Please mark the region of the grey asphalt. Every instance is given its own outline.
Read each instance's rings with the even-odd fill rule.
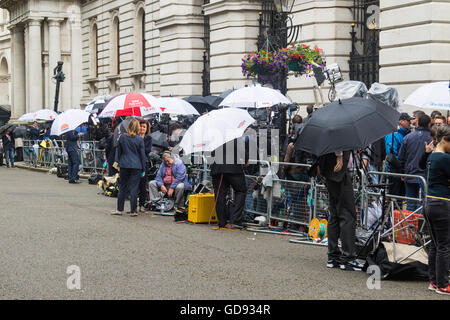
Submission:
[[[350,272],[326,268],[326,248],[314,246],[290,243],[287,236],[230,230],[218,231],[206,225],[176,224],[171,217],[147,214],[135,218],[127,216],[112,216],[108,213],[115,208],[116,200],[100,194],[96,186],[90,185],[85,181],[79,185],[72,185],[54,175],[22,169],[8,169],[3,166],[0,170],[0,299],[196,299],[268,299],[272,300],[327,299],[449,299],[428,291],[426,282],[381,282],[381,290],[368,290],[366,283],[369,275],[361,272]],[[67,285],[67,268],[72,265],[79,266],[81,275],[81,289],[68,290]]]

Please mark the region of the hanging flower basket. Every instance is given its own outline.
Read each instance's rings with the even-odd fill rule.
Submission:
[[[261,51],[253,52],[245,56],[242,60],[242,70],[244,77],[256,79],[263,83],[269,83],[274,81],[278,81],[287,71],[286,59],[285,55],[280,52],[282,51],[272,52],[267,51],[263,50],[259,50]]]
[[[296,44],[288,46],[286,49],[288,69],[294,72],[295,77],[301,76],[305,74],[310,76],[313,72],[313,66],[319,67],[323,67],[325,64],[325,60],[323,56],[323,50],[317,47],[311,48],[310,46],[303,44]]]
[[[263,83],[275,83],[287,77],[289,71],[292,71],[296,77],[305,75],[309,76],[313,74],[313,66],[322,67],[326,64],[323,55],[323,50],[316,47],[312,48],[304,44],[293,44],[274,52],[263,50],[253,52],[244,56],[241,67],[243,74],[248,79],[253,78]]]

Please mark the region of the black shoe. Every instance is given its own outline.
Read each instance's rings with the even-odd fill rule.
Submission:
[[[77,180],[75,181],[69,181],[70,184],[80,184],[81,182]]]
[[[341,270],[352,271],[362,271],[362,270],[364,266],[357,261],[358,260],[352,260],[354,261],[344,262],[346,263],[341,263],[340,268]]]
[[[339,268],[341,264],[339,261],[332,259],[328,259],[327,264],[327,268]]]

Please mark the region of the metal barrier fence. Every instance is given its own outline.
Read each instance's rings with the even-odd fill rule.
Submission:
[[[311,165],[290,163],[272,162],[269,166],[268,172],[276,173],[284,178],[277,177],[272,179],[271,187],[264,188],[261,176],[246,175],[248,190],[245,209],[247,213],[267,216],[269,224],[275,221],[300,226],[308,226],[313,218],[328,219],[329,215],[329,203],[328,192],[325,185],[320,184],[320,180],[308,177],[306,173]],[[411,201],[421,204],[427,191],[426,181],[423,177],[414,175],[403,175],[372,171],[365,173],[361,169],[359,181],[354,189],[355,209],[357,213],[357,224],[366,228],[370,227],[369,223],[375,221],[381,205],[379,201],[381,196],[380,185],[375,189],[368,182],[367,176],[371,175],[371,182],[376,175],[376,181],[382,181],[384,177],[390,176],[408,178],[417,178],[423,188],[420,198],[411,198],[386,194],[387,201],[394,199],[401,202],[396,204],[399,210],[404,209],[404,200]],[[395,220],[392,216],[392,225]],[[400,233],[400,229],[394,231]]]
[[[67,165],[68,161],[68,156],[65,147],[65,141],[45,139],[40,141],[24,140],[23,143],[23,161],[28,166],[48,168],[56,167],[58,164]],[[105,150],[100,149],[97,141],[81,141],[78,153],[80,164],[80,171],[85,173],[102,172],[106,169],[106,159]]]

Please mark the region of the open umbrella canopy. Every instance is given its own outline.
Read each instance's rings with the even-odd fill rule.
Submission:
[[[291,104],[292,102],[278,90],[273,89],[257,85],[255,86],[251,86],[238,89],[228,94],[219,105],[223,107],[246,108],[267,108],[279,104]]]
[[[167,134],[164,133],[160,131],[156,131],[150,134],[150,135],[152,138],[152,145],[165,148],[169,147],[169,144],[167,140]]]
[[[115,128],[114,133],[113,140],[114,146],[117,146],[118,142],[118,140],[122,134],[126,133],[127,128],[129,123],[132,119],[140,120],[144,119],[142,117],[132,116],[129,118],[125,119]]]
[[[185,133],[182,140],[179,145],[183,149],[185,154],[187,154],[206,151],[206,152],[215,150],[229,141],[233,140],[242,136],[248,126],[256,121],[250,116],[246,110],[233,108],[225,108],[223,109],[215,110],[199,117],[189,129]]]
[[[13,129],[14,137],[15,138],[24,138],[27,132],[27,127],[22,125],[21,125],[19,126],[18,126]]]
[[[422,86],[416,90],[406,99],[404,103],[408,105],[411,105],[423,108],[434,109],[450,110],[450,81],[443,81],[441,82],[436,82],[427,84]]]
[[[194,106],[185,100],[177,98],[169,97],[157,98],[157,105],[161,113],[167,114],[186,115],[199,115],[199,113],[194,107]]]
[[[78,109],[70,109],[58,115],[54,121],[51,127],[50,135],[58,136],[66,133],[70,131],[75,129],[82,124],[88,122],[90,113],[86,111]]]
[[[223,99],[224,99],[231,93],[237,89],[232,88],[234,89],[229,89],[221,93],[219,96],[220,97]]]
[[[2,134],[8,130],[11,132],[13,130],[17,127],[17,124],[6,124],[0,127],[0,134]]]
[[[111,97],[109,96],[100,96],[95,98],[87,104],[84,110],[87,111],[91,113],[96,113],[96,114],[100,113],[103,109],[105,105]]]
[[[368,146],[372,143],[397,130],[397,126],[400,114],[393,108],[375,99],[370,99],[354,97],[349,99],[336,101],[322,108],[316,110],[300,132],[295,145],[295,149],[300,149],[318,156],[338,151],[353,150],[359,150]]]
[[[157,107],[157,98],[145,93],[127,93],[118,95],[110,99],[105,106],[102,112],[97,116],[100,118],[112,118],[120,116],[142,116],[154,113],[158,113],[161,111]]]
[[[221,99],[220,97],[210,96],[202,97],[204,96],[190,96],[182,99],[188,102],[201,114],[217,109]]]
[[[43,109],[34,112],[28,113],[25,114],[20,117],[19,117],[18,121],[25,122],[33,122],[39,120],[51,121],[55,119],[56,118],[58,114],[52,110],[47,109]]]

